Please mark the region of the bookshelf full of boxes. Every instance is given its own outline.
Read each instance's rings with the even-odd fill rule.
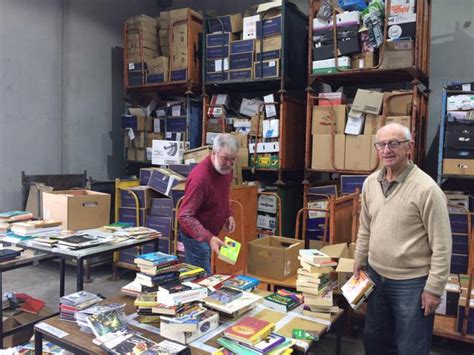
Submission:
[[[159,17],[155,18],[143,14],[131,18],[126,21],[124,30],[125,54],[125,61],[127,65],[125,72],[125,87],[131,89],[169,83],[186,83],[189,90],[197,87],[200,82],[200,61],[197,55],[199,37],[202,30],[202,16],[190,8],[183,8],[169,11],[161,11]]]

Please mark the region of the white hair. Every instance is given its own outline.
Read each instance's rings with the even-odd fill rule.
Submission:
[[[234,154],[238,152],[239,146],[238,142],[234,136],[230,134],[226,133],[221,134],[217,135],[213,142],[213,146],[212,149],[214,153],[216,153],[220,152],[223,148],[227,148],[228,149]]]
[[[393,128],[403,132],[404,136],[406,140],[412,140],[412,135],[410,130],[407,126],[397,123],[390,123],[385,125],[378,130],[376,134],[376,138],[378,139],[379,134],[382,130],[389,129]]]

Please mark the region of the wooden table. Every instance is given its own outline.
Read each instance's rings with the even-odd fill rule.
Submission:
[[[55,316],[35,325],[35,354],[40,355],[42,351],[42,345],[43,339],[58,345],[76,354],[106,354],[106,351],[93,343],[94,335],[81,332],[75,322],[69,322],[60,320],[58,316]],[[211,353],[200,344],[204,344],[208,347],[220,347],[216,341],[222,335],[222,331],[220,331],[204,342],[199,339],[188,345],[192,354],[198,355]],[[338,313],[333,315],[331,321],[336,331],[337,338],[335,351],[336,355],[340,355],[341,345],[343,310]],[[122,295],[118,295],[106,299],[105,302],[110,303],[126,303],[125,314],[133,314],[136,310],[133,304],[134,299],[130,297]],[[166,339],[156,334],[141,328],[130,325],[131,329],[156,342],[159,342]],[[270,321],[277,322],[279,317],[275,311],[267,309],[256,315],[257,318],[266,319]],[[68,336],[60,337],[55,333],[46,331],[41,327],[42,323],[68,333]],[[315,323],[319,337],[327,332],[327,327],[317,323]],[[291,329],[287,328],[284,335],[288,335]],[[267,291],[258,291],[262,295]],[[216,333],[214,331],[209,333]]]
[[[246,273],[246,275],[260,280],[261,283],[267,285],[267,290],[274,292],[275,286],[279,286],[284,287],[295,289],[296,288],[296,284],[297,276],[296,274],[284,280],[279,280],[260,276],[251,274],[250,273]]]
[[[474,335],[470,335],[468,334],[464,335],[456,331],[456,317],[447,316],[441,315],[435,315],[435,318],[433,331],[433,335],[447,338],[463,342],[474,343]]]

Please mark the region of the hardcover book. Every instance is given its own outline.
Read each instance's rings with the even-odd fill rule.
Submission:
[[[220,248],[218,258],[230,264],[235,265],[237,261],[240,251],[241,247],[241,243],[238,242],[226,236],[224,240],[224,245]]]
[[[169,270],[171,271],[164,272],[153,276],[142,273],[136,273],[136,280],[141,284],[145,286],[152,287],[156,285],[167,284],[165,283],[175,282],[179,281],[179,271],[173,270]]]
[[[154,293],[141,293],[134,302],[134,305],[140,307],[150,307],[150,308],[158,305],[156,292],[152,292]]]
[[[297,307],[300,303],[294,299],[289,296],[285,296],[275,293],[264,297],[263,305],[269,308],[270,308],[283,312],[287,312]]]
[[[254,345],[258,343],[267,337],[271,333],[275,326],[273,323],[251,317],[246,317],[241,320],[235,324],[227,328],[224,332],[224,336],[231,339],[250,345]]]
[[[99,338],[110,333],[115,333],[123,331],[127,329],[126,324],[120,312],[114,309],[114,310],[109,311],[92,315],[87,318],[87,321],[91,329],[96,337]]]

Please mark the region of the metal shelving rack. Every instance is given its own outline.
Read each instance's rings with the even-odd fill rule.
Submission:
[[[263,168],[247,169],[253,172],[257,171],[278,174],[277,183],[283,183],[283,173],[302,169],[304,165],[304,144],[301,138],[304,134],[304,105],[302,92],[304,83],[306,82],[305,57],[307,50],[305,41],[301,41],[301,37],[306,38],[307,28],[305,15],[293,4],[286,0],[283,0],[281,13],[282,19],[281,32],[283,36],[280,60],[280,76],[276,78],[265,78],[261,76],[251,80],[235,80],[207,81],[205,64],[202,69],[203,119],[202,144],[206,144],[207,119],[208,121],[207,110],[210,105],[210,96],[215,93],[229,94],[244,93],[251,95],[264,93],[266,94],[273,93],[279,107],[280,117],[279,138],[280,144],[279,159],[280,163],[278,168]],[[203,63],[206,63],[206,40],[203,39]],[[204,19],[204,38],[207,33],[207,18],[205,14]],[[265,13],[262,14],[264,19],[261,23],[265,21]],[[263,41],[260,42],[262,51]]]

